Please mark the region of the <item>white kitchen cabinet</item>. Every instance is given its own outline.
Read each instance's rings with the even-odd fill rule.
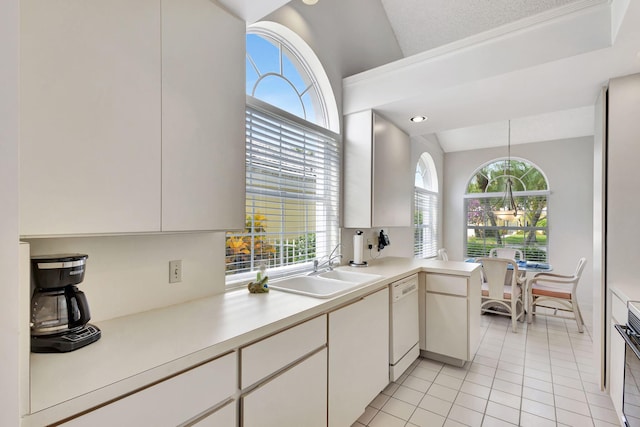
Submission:
[[[620,299],[616,293],[609,291],[611,303],[611,315],[609,328],[610,338],[610,364],[609,387],[609,393],[615,409],[620,417],[622,413],[624,382],[625,358],[625,343],[623,339],[615,328],[615,324],[626,325],[628,318],[626,303]]]
[[[231,401],[222,407],[217,409],[216,410],[193,423],[187,424],[190,427],[216,427],[237,426],[237,410],[235,401]]]
[[[373,111],[369,110],[345,116],[344,161],[344,228],[405,227],[412,225],[413,185],[415,167],[411,165],[411,147],[410,138],[392,123]]]
[[[236,390],[237,366],[237,353],[230,353],[224,356],[175,376],[104,406],[60,424],[65,427],[86,426],[96,427],[127,426],[135,427],[142,426],[173,427],[204,415],[213,419],[224,420],[223,424],[214,424],[220,427],[232,427],[236,426],[235,405],[231,399]],[[216,408],[220,406],[220,413],[212,412],[211,408]]]
[[[275,427],[290,426],[323,427],[327,426],[327,351],[326,347],[255,389],[242,397],[242,426],[247,427]]]
[[[351,426],[364,411],[366,407],[389,383],[389,290],[385,288],[354,303],[329,313],[329,378],[328,382],[329,392],[328,410],[329,416],[328,427]]]
[[[24,0],[21,4],[21,91],[21,235],[26,236],[239,229],[244,227],[244,57],[245,23],[209,0],[147,0],[135,1]]]
[[[456,365],[462,366],[465,362],[473,359],[480,342],[480,318],[481,282],[479,270],[475,269],[469,276],[433,273],[426,273],[425,278],[424,326],[422,330],[424,335],[421,340],[421,347],[425,352],[425,356]]]
[[[42,235],[158,231],[160,227],[161,179],[160,147],[161,117],[161,72],[160,7],[156,0],[127,1],[65,0],[23,0],[21,4],[21,132],[20,155],[20,235]]]
[[[241,349],[241,365],[240,374],[242,421],[243,427],[319,426],[327,426],[327,315],[322,315],[254,343]]]
[[[209,0],[162,0],[162,231],[243,229],[245,220],[245,72],[245,22],[233,16]]]

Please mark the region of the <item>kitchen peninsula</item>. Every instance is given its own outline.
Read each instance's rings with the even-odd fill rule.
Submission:
[[[235,371],[250,359],[252,347],[258,349],[267,366],[270,359],[284,359],[281,366],[274,362],[274,371],[263,376],[269,380],[286,379],[287,371],[311,362],[326,368],[327,338],[327,319],[331,313],[372,297],[380,298],[388,306],[388,286],[393,282],[417,273],[420,277],[421,306],[420,321],[420,348],[425,351],[425,320],[434,318],[425,313],[426,278],[431,274],[465,281],[473,298],[480,298],[480,279],[478,265],[472,263],[388,257],[373,261],[365,272],[381,275],[383,278],[331,299],[321,299],[273,290],[266,294],[249,294],[246,289],[233,290],[220,295],[101,322],[99,326],[103,332],[103,338],[98,342],[81,350],[64,354],[31,354],[30,415],[24,418],[23,426],[41,426],[68,420],[68,425],[83,425],[76,421],[172,382],[179,382],[196,370],[205,370],[217,362],[222,363],[221,373]],[[234,373],[228,381],[230,389],[222,393],[219,401],[211,401],[205,411],[185,414],[182,421],[192,426],[220,409],[228,412],[231,425],[237,425],[236,414],[250,407],[246,394],[262,388]],[[477,310],[471,310],[462,316],[455,312],[457,325],[464,316],[470,342],[469,353],[472,359],[479,340],[479,305]],[[172,400],[145,407],[136,405],[136,410],[160,413],[171,410]],[[212,390],[221,387],[221,376],[202,384]],[[204,390],[187,385],[201,396]],[[452,319],[440,319],[441,326]],[[296,344],[283,346],[287,339]],[[271,340],[277,347],[268,347]],[[326,375],[320,379],[326,385]],[[194,381],[204,381],[194,376]]]

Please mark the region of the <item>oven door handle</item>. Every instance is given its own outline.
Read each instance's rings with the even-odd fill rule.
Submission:
[[[628,327],[623,325],[616,324],[615,327],[622,337],[626,343],[633,351],[638,359],[640,359],[640,350],[637,345],[631,339],[628,335],[627,332]]]

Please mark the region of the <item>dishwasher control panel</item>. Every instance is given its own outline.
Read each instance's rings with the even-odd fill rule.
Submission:
[[[395,302],[404,297],[408,295],[418,291],[418,275],[416,274],[403,279],[402,279],[392,284],[392,288],[391,293],[392,302]]]

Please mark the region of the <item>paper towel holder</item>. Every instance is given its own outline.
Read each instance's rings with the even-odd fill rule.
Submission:
[[[363,233],[361,230],[357,230],[354,235],[353,242],[354,260],[349,261],[349,265],[355,267],[365,267],[369,264],[367,262],[362,260],[363,254]]]

